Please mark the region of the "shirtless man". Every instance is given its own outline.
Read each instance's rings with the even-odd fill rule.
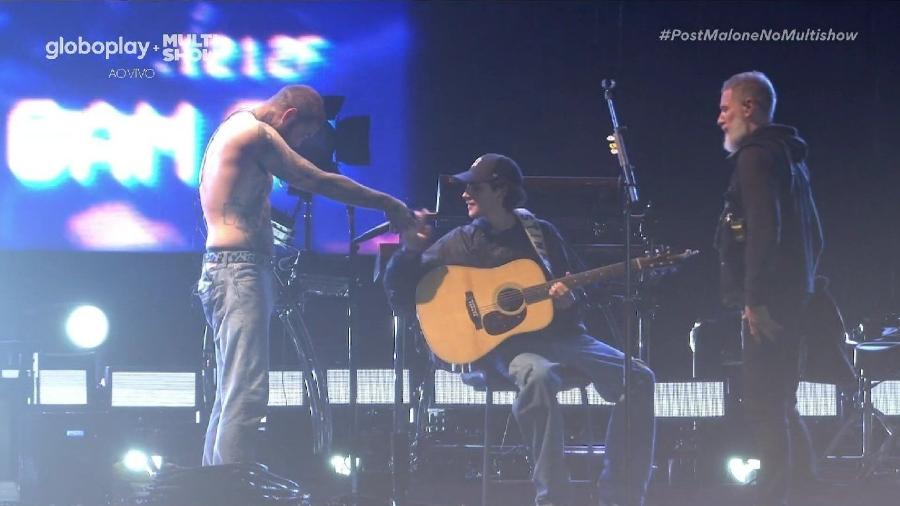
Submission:
[[[361,185],[342,175],[324,172],[300,155],[304,141],[316,133],[325,120],[324,104],[318,93],[309,86],[286,86],[257,108],[232,113],[219,127],[208,144],[201,171],[200,198],[208,233],[202,271],[197,290],[208,323],[214,334],[217,370],[217,390],[204,444],[203,465],[256,462],[254,436],[268,405],[268,333],[274,298],[271,256],[273,246],[269,196],[274,176],[297,188],[356,206],[383,209],[396,229],[403,230],[413,224],[412,215],[405,205],[395,198]]]

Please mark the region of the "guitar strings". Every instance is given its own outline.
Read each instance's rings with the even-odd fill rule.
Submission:
[[[543,294],[549,292],[550,283],[545,284],[533,286],[528,288],[518,290],[511,292],[501,293],[496,299],[495,303],[476,307],[480,312],[484,312],[500,308],[501,304],[505,302],[510,303],[521,299],[524,304],[533,294]],[[569,275],[570,278],[577,279],[579,275]]]
[[[550,288],[550,283],[543,283],[545,284],[537,285],[523,289],[518,289],[512,292],[501,293],[496,299],[497,303],[477,307],[480,310],[484,310],[493,309],[499,307],[498,303],[507,302],[513,302],[519,299],[527,300],[530,297],[536,294],[546,294],[549,296],[548,292]],[[577,274],[568,276],[567,277],[577,281],[579,275]]]
[[[549,290],[550,283],[546,283],[541,285],[536,285],[531,287],[510,292],[502,293],[496,298],[496,303],[489,304],[485,306],[478,306],[477,309],[481,312],[492,310],[500,308],[500,304],[504,302],[510,303],[521,299],[522,303],[526,303],[529,298],[532,294],[543,294],[545,290]],[[632,259],[638,269],[645,269],[651,266],[647,264],[641,266],[641,258]],[[583,273],[566,276],[576,281]]]
[[[482,312],[499,308],[501,303],[506,302],[511,303],[520,300],[525,303],[529,297],[530,294],[542,293],[543,290],[538,291],[537,288],[542,285],[537,286],[522,290],[518,290],[512,293],[501,293],[496,299],[496,303],[485,305],[487,306],[478,306],[478,310]]]
[[[533,286],[528,288],[516,290],[517,291],[502,293],[496,298],[496,303],[485,305],[487,306],[478,306],[477,309],[482,312],[499,308],[501,303],[505,302],[510,303],[521,299],[523,303],[527,301],[529,297],[535,294],[547,294],[549,298],[548,292],[550,287],[549,283],[545,283],[545,284]],[[576,278],[577,275],[569,277]]]

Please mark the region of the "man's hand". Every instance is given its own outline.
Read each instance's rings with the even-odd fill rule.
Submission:
[[[549,294],[553,300],[554,305],[556,309],[564,310],[567,309],[573,305],[575,301],[574,293],[562,282],[557,282],[550,286]],[[567,272],[566,275],[571,274]]]
[[[383,208],[386,216],[391,224],[391,228],[398,233],[402,233],[407,229],[415,226],[415,218],[413,213],[404,203],[393,197],[386,195],[387,203]]]
[[[774,342],[783,330],[783,326],[773,320],[766,306],[745,306],[742,318],[747,321],[751,336],[759,343],[764,338]]]
[[[430,241],[432,230],[426,220],[435,214],[425,209],[414,211],[414,222],[412,226],[408,227],[400,232],[400,237],[403,244],[406,249],[419,252],[424,250]]]

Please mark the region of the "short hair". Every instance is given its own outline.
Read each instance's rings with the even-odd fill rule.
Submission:
[[[287,85],[280,90],[269,100],[280,112],[292,108],[296,108],[298,118],[304,121],[321,122],[325,120],[324,102],[322,98],[316,90],[309,86],[303,85]]]
[[[750,98],[758,103],[762,109],[766,111],[769,121],[773,120],[777,98],[774,87],[769,79],[764,73],[757,71],[750,71],[734,75],[724,82],[722,89],[723,93],[730,88],[741,102],[746,98]]]
[[[503,178],[499,178],[489,182],[490,186],[494,189],[501,187],[506,187],[507,191],[502,202],[503,207],[508,210],[512,210],[523,206],[527,200],[527,194],[522,184],[514,183]]]

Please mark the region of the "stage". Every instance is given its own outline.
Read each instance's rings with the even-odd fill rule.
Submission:
[[[577,302],[588,334],[644,363],[655,375],[651,396],[655,441],[646,506],[753,504],[758,462],[742,376],[741,310],[722,306],[719,256],[713,240],[732,170],[721,100],[724,80],[741,71],[763,71],[778,92],[773,123],[795,126],[808,148],[806,163],[824,238],[817,303],[797,394],[798,415],[809,428],[819,477],[795,482],[791,505],[894,505],[900,492],[900,226],[900,66],[896,57],[900,5],[892,3],[485,1],[166,2],[41,0],[0,3],[0,468],[0,506],[175,505],[161,479],[210,480],[188,504],[273,504],[256,485],[267,480],[284,505],[511,506],[535,504],[534,461],[513,414],[516,388],[508,377],[473,379],[482,355],[450,365],[434,343],[437,333],[484,327],[484,314],[529,293],[504,278],[489,289],[496,305],[477,306],[472,289],[434,311],[437,327],[424,316],[424,295],[409,315],[393,306],[384,286],[389,261],[407,253],[383,209],[347,206],[278,177],[262,182],[261,222],[275,247],[254,262],[271,266],[274,293],[269,328],[265,417],[251,430],[262,469],[199,477],[205,437],[217,390],[217,338],[204,313],[204,256],[216,226],[234,226],[241,199],[221,205],[223,216],[211,221],[200,199],[205,165],[219,125],[237,111],[260,111],[285,86],[308,85],[322,97],[322,121],[303,154],[316,166],[392,196],[421,215],[433,241],[471,221],[474,183],[452,178],[488,152],[504,154],[517,162],[528,209],[554,226],[584,270],[607,269]],[[572,482],[569,506],[596,505],[613,405],[620,399],[583,377],[555,394],[564,423],[565,464]],[[252,115],[292,149],[281,123]],[[486,261],[472,278],[486,279],[499,267]],[[202,496],[246,485],[228,497]],[[640,259],[625,276],[624,259]],[[452,305],[464,318],[444,319]]]

